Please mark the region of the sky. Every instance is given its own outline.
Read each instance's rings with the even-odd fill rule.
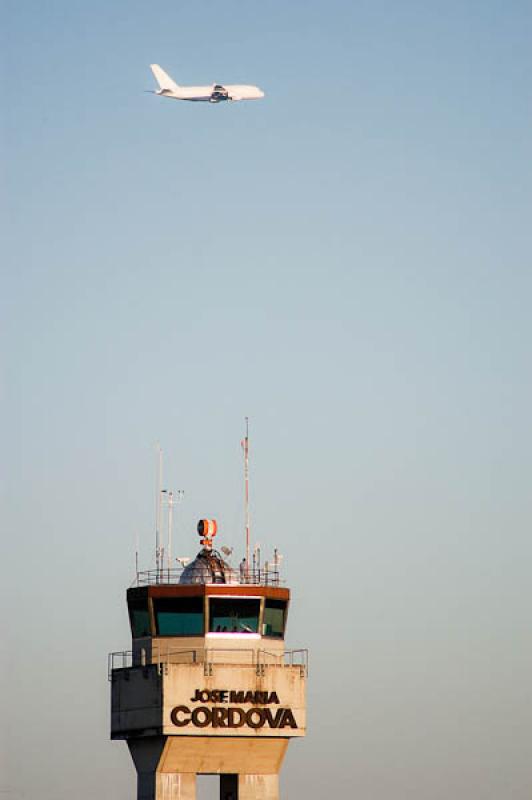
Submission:
[[[236,2],[4,0],[1,7],[1,396],[2,606],[0,797],[12,800],[126,800],[135,796],[135,772],[124,742],[110,742],[107,652],[130,647],[124,592],[134,579],[136,548],[143,567],[153,565],[156,443],[164,449],[164,486],[186,492],[177,513],[176,552],[195,556],[197,519],[216,517],[220,544],[244,548],[241,436],[250,417],[252,538],[267,553],[279,546],[292,597],[287,644],[309,648],[308,736],[290,745],[282,775],[283,797],[320,800],[329,795],[374,800],[528,800],[532,793],[531,495],[532,87],[532,4],[514,1]],[[153,96],[152,62],[158,62],[180,84],[252,82],[267,93],[259,103],[182,104]]]

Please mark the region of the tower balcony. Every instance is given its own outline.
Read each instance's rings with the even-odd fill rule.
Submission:
[[[173,568],[164,568],[138,571],[135,586],[173,585],[186,583],[191,584],[201,584],[208,583],[234,585],[272,587],[278,587],[283,585],[279,570],[270,566],[248,569],[227,569],[227,565],[217,574],[215,566],[206,576],[205,565],[196,561],[189,565]]]
[[[112,682],[120,673],[133,668],[155,666],[159,674],[164,674],[168,665],[177,664],[199,665],[203,667],[205,676],[212,675],[214,666],[230,665],[249,669],[257,675],[263,675],[267,668],[289,669],[299,673],[300,677],[308,677],[308,649],[287,649],[269,650],[258,647],[254,648],[207,646],[204,641],[199,647],[188,647],[178,646],[170,641],[160,641],[150,650],[139,647],[129,650],[111,652],[108,656],[108,679]]]

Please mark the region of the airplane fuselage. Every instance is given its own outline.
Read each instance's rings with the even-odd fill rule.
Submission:
[[[153,93],[172,99],[196,102],[204,102],[217,103],[227,101],[254,100],[264,98],[264,92],[255,85],[214,84],[205,86],[180,86],[157,64],[153,64],[149,66],[160,88]]]
[[[160,89],[155,92],[156,94],[173,99],[195,102],[206,102],[215,103],[233,100],[233,101],[240,100],[261,99],[265,95],[258,87],[250,85],[228,85],[192,86],[179,86],[179,90],[164,89]]]

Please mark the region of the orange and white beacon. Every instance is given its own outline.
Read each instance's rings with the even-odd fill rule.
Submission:
[[[212,545],[218,529],[215,519],[201,519],[197,526],[201,548],[194,560],[176,559],[179,567],[170,565],[171,524],[168,529],[168,548],[160,547],[161,512],[158,508],[156,570],[138,571],[135,585],[126,592],[132,638],[131,649],[109,655],[109,676],[111,684],[111,739],[126,739],[138,776],[137,800],[195,800],[197,774],[220,775],[220,800],[277,800],[279,796],[279,774],[290,738],[306,734],[306,706],[307,650],[286,650],[285,641],[290,592],[279,576],[280,558],[276,550],[270,563],[261,564],[259,547],[254,548],[251,565],[249,557],[249,515],[246,508],[246,558],[235,568],[228,561],[232,551],[225,546],[220,554]],[[248,453],[246,433],[245,462],[246,506],[248,502]],[[175,494],[158,491],[166,498],[169,516]]]

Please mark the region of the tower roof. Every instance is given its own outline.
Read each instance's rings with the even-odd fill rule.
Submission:
[[[207,584],[218,583],[222,584],[235,583],[239,583],[238,574],[221,556],[217,551],[205,548],[198,553],[195,559],[184,568],[179,580],[179,584]]]

